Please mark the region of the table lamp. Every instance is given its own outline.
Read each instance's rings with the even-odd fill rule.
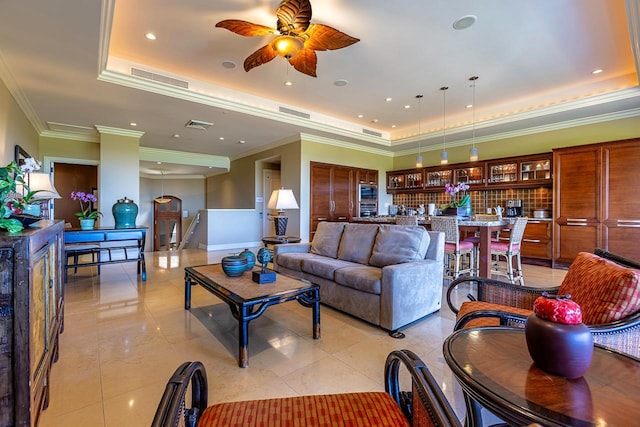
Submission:
[[[30,191],[37,191],[31,199],[32,202],[31,206],[37,207],[37,211],[27,212],[42,218],[48,218],[49,216],[50,208],[49,203],[51,199],[60,199],[61,197],[55,188],[48,173],[40,173],[32,172],[28,174],[28,183]]]
[[[274,218],[275,229],[276,231],[276,236],[285,236],[286,234],[287,223],[288,219],[284,212],[284,209],[300,209],[297,203],[292,190],[281,188],[281,189],[273,191],[269,200],[267,207],[269,209],[278,209],[278,214]]]

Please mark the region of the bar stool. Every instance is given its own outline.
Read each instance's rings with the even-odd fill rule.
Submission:
[[[510,237],[508,242],[496,241],[491,241],[491,256],[495,258],[497,262],[493,263],[491,274],[506,276],[513,285],[517,279],[523,287],[524,285],[524,279],[522,274],[521,257],[521,243],[527,223],[528,217],[517,217],[511,230]],[[499,265],[502,258],[506,261],[506,265],[504,269]],[[513,264],[515,256],[516,266],[515,272]]]
[[[480,237],[477,232],[472,236],[466,237],[463,241],[467,242],[471,242],[474,246],[474,255],[475,259],[474,270],[471,275],[479,275],[480,251]],[[491,242],[499,242],[500,231],[496,231],[492,233]]]
[[[462,274],[473,274],[475,267],[474,245],[470,242],[460,241],[460,234],[458,226],[458,218],[454,216],[438,216],[436,217],[431,217],[431,227],[432,231],[437,231],[444,232],[445,236],[445,278],[455,280]],[[463,257],[468,258],[468,263],[463,263]],[[453,268],[450,267],[453,260]],[[462,268],[466,265],[469,268]]]

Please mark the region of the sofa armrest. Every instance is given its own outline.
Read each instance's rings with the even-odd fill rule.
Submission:
[[[443,263],[431,260],[421,260],[412,262],[390,265],[382,267],[381,285],[380,326],[392,331],[440,309],[442,297],[442,285]]]
[[[451,282],[447,290],[446,297],[448,306],[456,315],[460,308],[454,304],[453,297],[462,290],[462,292],[466,292],[469,299],[525,309],[532,309],[534,300],[543,293],[541,292],[546,292],[553,295],[558,292],[559,287],[541,288],[536,288],[517,285],[506,282],[496,280],[477,277],[464,277]]]

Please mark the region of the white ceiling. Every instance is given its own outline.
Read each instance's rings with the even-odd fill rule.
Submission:
[[[470,144],[472,126],[472,90],[468,78],[477,74],[475,124],[477,142],[512,135],[624,117],[640,117],[640,91],[638,80],[640,49],[640,0],[413,0],[312,0],[314,22],[332,26],[362,41],[341,50],[318,52],[317,79],[298,73],[280,57],[247,73],[242,68],[243,59],[269,41],[270,37],[243,37],[213,26],[222,19],[240,19],[275,27],[277,0],[71,0],[59,1],[24,0],[0,2],[0,76],[40,134],[85,140],[97,137],[95,125],[144,132],[140,142],[145,152],[140,171],[149,174],[209,175],[223,170],[222,163],[307,134],[313,139],[360,145],[369,150],[398,155],[442,146],[444,114],[441,86],[446,86],[446,135],[448,144]],[[188,83],[188,90],[131,75],[131,67]],[[466,30],[454,30],[453,21],[469,14],[477,16],[477,22]],[[207,131],[184,128],[191,119],[214,123]],[[307,119],[281,112],[282,107],[309,115]],[[175,155],[157,150],[171,150],[208,156]],[[152,42],[143,36],[151,30],[158,38]],[[238,64],[233,70],[222,66],[224,60]],[[347,86],[335,86],[336,80],[347,80]],[[598,75],[590,74],[597,67],[605,70]],[[416,94],[425,95],[418,106]]]

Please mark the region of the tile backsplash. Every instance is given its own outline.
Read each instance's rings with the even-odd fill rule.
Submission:
[[[541,209],[552,210],[553,192],[551,188],[542,188],[526,189],[490,190],[469,192],[472,203],[472,208],[474,213],[486,213],[488,208],[492,208],[498,206],[506,207],[506,200],[511,199],[522,199],[523,215],[528,216],[533,216],[533,209]],[[435,203],[438,206],[450,203],[450,196],[443,191],[442,193],[429,193],[397,194],[393,195],[393,204],[416,208],[421,204]]]

